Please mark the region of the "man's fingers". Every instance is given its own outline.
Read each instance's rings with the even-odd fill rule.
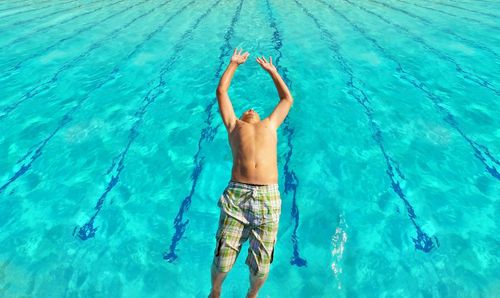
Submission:
[[[240,50],[238,54],[239,55],[241,55],[242,49],[241,47]]]
[[[237,51],[237,48],[234,48],[233,55],[235,55]]]
[[[262,57],[265,62],[265,63],[269,63],[268,62],[264,56],[262,56]]]

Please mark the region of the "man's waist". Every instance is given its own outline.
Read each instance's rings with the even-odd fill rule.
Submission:
[[[278,183],[260,184],[256,184],[245,182],[235,180],[231,179],[228,184],[228,187],[233,188],[238,188],[252,190],[273,191],[278,191],[279,187]]]
[[[262,184],[248,183],[250,182],[241,181],[232,179],[228,182],[232,183],[245,184],[245,185],[254,186],[268,186],[277,185],[279,184],[274,182]]]

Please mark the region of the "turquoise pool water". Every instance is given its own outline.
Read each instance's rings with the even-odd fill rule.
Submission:
[[[164,1],[22,1],[0,1],[0,297],[206,297],[210,288],[210,272],[219,212],[216,203],[230,178],[231,154],[216,102],[215,88],[235,46],[251,52],[248,62],[237,70],[229,92],[237,115],[253,106],[262,116],[270,113],[279,99],[272,81],[254,60],[257,55],[271,56],[294,95],[295,103],[278,133],[279,182],[283,205],[277,244],[269,278],[258,297],[494,297],[500,293],[499,231],[500,193],[500,22],[500,2],[463,0],[284,1],[266,0]],[[249,284],[245,245],[223,288],[223,297],[243,297]]]

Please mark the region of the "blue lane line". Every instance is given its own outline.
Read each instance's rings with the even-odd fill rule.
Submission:
[[[44,9],[51,6],[50,4],[49,6],[39,7],[34,9],[28,10],[23,10],[10,15],[2,16],[0,17],[7,17],[20,14],[27,12]],[[27,4],[20,5],[16,7],[12,7],[0,10],[0,13],[3,12],[20,8],[26,8],[31,6],[36,3],[31,3]],[[44,1],[40,3],[49,2],[50,1],[48,1]],[[37,4],[41,4],[39,3],[37,3]]]
[[[95,211],[87,223],[80,227],[76,226],[73,231],[73,235],[77,234],[81,240],[87,240],[94,237],[98,227],[94,227],[94,222],[101,209],[108,194],[115,186],[118,183],[120,175],[125,166],[124,161],[130,147],[135,140],[139,133],[143,118],[149,106],[163,93],[166,86],[165,76],[170,73],[176,61],[181,59],[180,53],[185,46],[186,40],[191,37],[193,31],[197,28],[200,23],[222,0],[218,0],[210,6],[209,9],[205,12],[197,19],[192,27],[184,32],[182,36],[175,46],[173,55],[166,61],[160,72],[160,78],[158,84],[148,91],[144,97],[142,103],[134,115],[136,119],[129,131],[128,141],[125,147],[113,160],[111,165],[108,169],[107,174],[110,179],[105,190],[101,195],[95,207]]]
[[[474,13],[475,14],[477,14],[494,18],[498,21],[498,20],[500,17],[499,15],[496,15],[488,13],[478,11],[466,8],[459,6],[454,5],[440,2],[432,1],[434,3],[443,6],[452,7],[461,10]]]
[[[77,6],[73,6],[59,10],[51,12],[47,14],[40,16],[36,16],[30,19],[20,20],[14,23],[10,24],[7,25],[1,28],[0,30],[8,30],[12,28],[10,27],[15,27],[32,22],[39,22],[43,19],[48,18],[55,15],[77,9],[87,4],[81,3]],[[63,4],[65,4],[75,2],[80,0],[74,0],[66,3]]]
[[[1,28],[1,30],[4,30],[9,27],[21,25],[30,22],[45,18],[58,13],[61,12],[73,9],[75,7],[71,7],[71,8],[49,13],[49,14],[41,16],[36,16],[30,19],[25,20],[21,20],[12,24],[8,24],[8,25]],[[13,14],[6,16],[1,16],[4,17],[8,17],[21,14],[22,13],[38,10],[41,10],[49,7],[56,6],[52,4],[42,8],[31,9],[33,10],[22,11],[19,13]],[[72,0],[58,4],[59,5],[67,4],[79,1],[80,0]]]
[[[7,49],[20,42],[26,40],[35,35],[52,28],[58,27],[69,22],[72,22],[84,16],[95,13],[96,12],[103,9],[108,9],[113,6],[122,2],[127,1],[125,0],[119,0],[119,1],[112,3],[111,4],[106,6],[106,5],[101,6],[93,10],[86,12],[82,14],[76,15],[70,18],[64,20],[58,23],[53,24],[45,27],[40,28],[27,34],[23,36],[19,37],[8,44],[5,45],[0,48],[0,51],[5,51],[9,50]]]
[[[369,98],[360,86],[364,85],[361,81],[355,77],[351,68],[339,51],[340,47],[335,40],[333,35],[323,27],[315,17],[301,4],[295,0],[295,1],[303,10],[307,15],[313,19],[317,26],[321,31],[322,35],[330,44],[330,48],[334,53],[334,57],[340,65],[348,79],[346,83],[348,90],[349,97],[357,102],[362,108],[369,122],[372,138],[378,146],[386,164],[386,173],[391,181],[392,189],[403,202],[407,210],[410,219],[417,233],[417,238],[412,238],[416,249],[420,250],[427,253],[431,251],[439,241],[434,235],[435,244],[432,238],[423,231],[416,221],[416,215],[412,206],[408,200],[402,188],[406,182],[406,180],[396,160],[393,159],[387,151],[384,144],[381,130],[373,118],[373,109]]]
[[[186,229],[189,222],[189,218],[184,221],[184,214],[189,210],[198,180],[203,168],[203,158],[200,157],[204,141],[211,142],[216,134],[217,130],[221,125],[212,128],[213,110],[213,106],[217,101],[216,99],[206,106],[205,111],[207,113],[206,126],[202,129],[200,138],[198,142],[198,150],[194,156],[195,166],[192,173],[192,184],[190,192],[183,200],[181,204],[178,212],[174,220],[174,227],[175,231],[169,247],[169,251],[163,253],[163,259],[164,259],[171,263],[177,259],[178,257],[175,252],[176,247],[181,239]],[[220,48],[221,51],[219,55],[219,66],[213,79],[215,81],[220,78],[221,71],[231,53],[232,48],[230,41],[232,39],[234,32],[234,28],[239,19],[239,17],[244,0],[241,0],[234,14],[230,25],[224,36],[225,43]]]
[[[343,0],[345,1],[372,15],[373,15],[385,22],[395,27],[402,32],[409,38],[415,42],[420,44],[428,50],[433,53],[442,60],[446,61],[454,65],[457,72],[464,79],[477,85],[485,88],[492,91],[497,95],[500,95],[500,91],[489,81],[480,77],[471,70],[467,70],[457,62],[456,62],[454,58],[448,55],[433,47],[423,40],[422,38],[411,32],[406,28],[400,25],[395,23],[388,19],[382,16],[359,5],[348,0]]]
[[[472,4],[474,5],[479,3],[496,4],[496,5],[500,4],[500,2],[496,1],[478,0],[472,0],[472,2],[462,1],[458,1],[454,0],[451,2],[466,4],[466,5],[470,5]],[[485,8],[490,8],[486,6]]]
[[[452,113],[441,104],[443,102],[442,98],[432,92],[430,88],[426,86],[423,82],[413,75],[405,70],[398,60],[383,47],[373,38],[367,35],[366,31],[358,26],[337,10],[330,5],[329,4],[330,9],[345,20],[359,33],[372,43],[386,59],[393,61],[396,65],[396,71],[400,79],[408,83],[422,91],[432,103],[435,108],[443,115],[443,120],[456,130],[472,148],[474,154],[485,167],[488,173],[492,175],[495,178],[500,180],[500,163],[492,154],[487,147],[475,142],[462,131]]]
[[[291,170],[289,164],[293,150],[293,145],[292,143],[294,130],[287,117],[283,123],[284,133],[287,139],[288,150],[286,156],[284,168],[285,182],[285,193],[292,192],[293,196],[291,215],[294,222],[294,228],[291,238],[293,246],[293,255],[290,260],[290,265],[296,265],[300,267],[307,266],[307,260],[301,257],[300,258],[299,243],[299,239],[297,232],[300,220],[299,219],[299,209],[297,205],[296,195],[299,184],[299,180],[292,168]],[[270,27],[273,29],[273,37],[274,49],[278,54],[273,62],[279,70],[285,83],[291,88],[292,83],[287,74],[288,72],[287,68],[279,66],[279,61],[282,56],[281,50],[283,42],[279,29],[277,27],[277,23],[270,6],[269,0],[266,0],[267,9]]]
[[[87,50],[80,54],[80,55],[65,63],[55,72],[51,78],[44,81],[42,79],[37,82],[36,85],[27,92],[16,102],[4,108],[0,115],[0,120],[2,120],[6,117],[22,103],[27,100],[32,98],[44,91],[51,89],[57,85],[57,82],[61,73],[77,65],[81,60],[100,47],[105,44],[105,42],[116,38],[117,34],[127,28],[140,19],[154,12],[154,10],[166,5],[167,2],[164,3],[147,11],[131,20],[123,26],[116,29],[109,33],[103,38],[94,43],[87,48]],[[133,6],[139,5],[137,4]]]
[[[468,45],[475,48],[478,48],[493,55],[498,58],[499,57],[497,53],[491,49],[484,46],[478,43],[474,40],[462,37],[451,30],[443,28],[435,28],[440,31],[444,32],[455,37],[455,38]],[[424,18],[409,11],[381,2],[375,0],[371,0],[371,1],[388,8],[399,12],[403,14],[413,18],[421,21],[429,26],[434,27],[435,24],[428,20]]]
[[[0,187],[0,194],[12,183],[21,177],[31,168],[33,164],[41,155],[45,146],[57,132],[66,126],[73,118],[73,114],[79,110],[83,105],[84,102],[96,91],[105,85],[108,84],[116,79],[121,70],[120,66],[130,61],[145,45],[153,36],[162,31],[169,22],[175,17],[179,15],[190,5],[195,2],[193,0],[178,10],[168,18],[152,32],[146,36],[146,38],[139,43],[135,47],[130,53],[114,66],[113,70],[106,76],[102,76],[102,79],[87,92],[83,98],[78,101],[78,103],[65,114],[57,127],[49,135],[36,145],[32,146],[24,156],[15,163],[20,165],[14,174],[5,184]]]
[[[466,16],[460,16],[449,12],[434,8],[425,6],[418,4],[409,2],[402,0],[396,0],[403,3],[412,5],[435,12],[437,12],[451,16],[458,18],[460,21],[465,20],[479,24],[483,26],[491,28],[496,30],[500,30],[500,27],[486,23],[476,19],[470,18]]]
[[[20,8],[25,8],[29,7],[35,3],[31,3],[27,4],[26,3],[18,6],[5,8],[0,10],[0,13],[11,10],[14,10]],[[10,3],[8,4],[13,4],[21,2],[22,1],[19,1],[14,3]],[[46,0],[45,2],[47,2]],[[39,2],[38,4],[40,4]]]
[[[4,5],[8,5],[17,4],[23,2],[25,2],[25,5],[19,7],[22,7],[26,5],[26,2],[28,2],[28,0],[19,0],[15,1],[11,0],[13,1],[3,1],[5,2],[1,3],[2,7]],[[38,2],[41,3],[49,1],[50,0],[47,0],[43,1]]]
[[[81,33],[88,31],[97,26],[115,17],[127,12],[132,9],[150,0],[143,0],[143,1],[129,6],[123,9],[113,13],[111,15],[107,16],[100,20],[85,24],[88,25],[72,33],[66,37],[58,40],[53,44],[46,48],[38,52],[35,52],[23,60],[14,65],[9,68],[5,69],[0,77],[0,81],[3,81],[9,78],[16,71],[20,69],[22,65],[31,60],[38,57],[45,55],[58,46],[62,43],[72,38],[80,36]]]

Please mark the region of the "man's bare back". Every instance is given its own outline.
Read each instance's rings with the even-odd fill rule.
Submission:
[[[277,152],[277,131],[271,126],[269,117],[257,123],[248,123],[238,119],[234,129],[228,133],[229,142],[232,150],[233,160],[233,164],[231,180],[245,183],[266,185],[278,183]]]

